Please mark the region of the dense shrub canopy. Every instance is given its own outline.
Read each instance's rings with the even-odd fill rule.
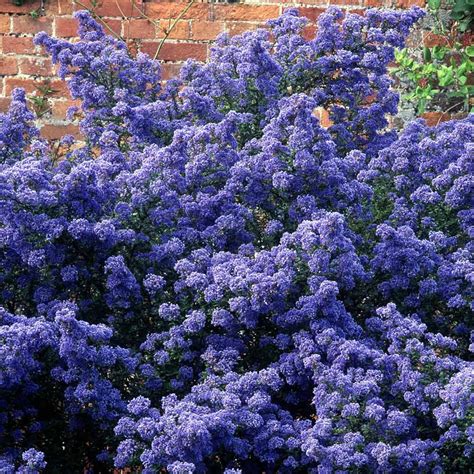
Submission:
[[[418,8],[403,12],[368,10],[364,17],[329,9],[320,19],[317,37],[306,41],[301,34],[305,21],[292,9],[269,24],[269,29],[218,39],[207,64],[187,62],[179,78],[162,85],[159,64],[144,55],[130,56],[124,44],[104,34],[101,27],[85,12],[78,13],[81,40],[75,44],[39,34],[36,41],[50,52],[73,96],[81,101],[83,143],[64,136],[65,157],[58,162],[35,128],[22,91],[15,90],[10,110],[0,121],[0,472],[81,472],[85,467],[96,473],[126,467],[147,473],[236,472],[449,472],[466,470],[472,460],[474,433],[473,297],[474,279],[474,122],[471,118],[430,128],[419,120],[399,135],[387,129],[387,115],[396,113],[397,97],[391,90],[386,67],[422,12]],[[329,111],[332,125],[324,129],[314,114],[319,106]]]

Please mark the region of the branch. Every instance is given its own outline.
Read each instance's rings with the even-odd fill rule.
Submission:
[[[110,33],[118,39],[124,42],[124,38],[120,35],[115,32],[103,19],[92,10],[90,9],[84,4],[78,0],[73,0],[73,2],[88,11],[93,17],[95,19],[101,23]]]
[[[188,11],[191,7],[196,1],[197,0],[191,0],[178,16],[167,30],[165,30],[165,35],[161,41],[159,45],[153,58],[155,60],[157,59],[162,48],[165,42],[174,28],[178,22]]]
[[[128,27],[129,29],[130,22],[130,18],[125,15],[118,1],[119,0],[115,0],[115,3],[122,16],[123,19],[127,21],[128,21]],[[125,28],[124,31],[124,39],[128,36],[129,32],[129,30],[128,30],[125,35]],[[133,6],[132,8],[132,16],[133,14]]]
[[[440,115],[440,119],[439,117],[437,124],[435,125],[438,126],[445,115],[448,115],[448,119],[449,117],[449,112],[460,105],[464,105],[464,101],[463,101],[455,104],[450,107]]]
[[[142,9],[139,9],[135,2],[135,0],[131,0],[132,6],[132,7],[136,9],[140,12],[140,16],[146,19],[156,26],[160,25],[159,24],[159,23],[160,22],[156,21],[147,15],[145,13]]]
[[[126,16],[121,8],[119,3],[118,0],[115,0],[115,3],[121,15],[124,20],[128,20],[131,21],[129,20],[131,19]]]

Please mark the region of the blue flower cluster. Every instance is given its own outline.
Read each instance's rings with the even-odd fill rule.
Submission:
[[[208,63],[186,62],[179,78],[161,84],[159,64],[142,54],[132,58],[123,43],[108,36],[87,13],[78,12],[80,41],[73,43],[39,34],[35,40],[49,51],[81,108],[70,113],[79,117],[84,141],[62,138],[63,158],[58,161],[34,126],[22,91],[15,91],[9,113],[0,116],[0,471],[4,473],[71,472],[112,472],[115,466],[145,473],[226,473],[467,472],[474,455],[474,121],[472,117],[431,128],[416,120],[399,135],[387,127],[387,116],[396,112],[397,97],[391,89],[387,66],[423,12],[416,8],[404,12],[368,10],[364,17],[330,8],[321,16],[317,36],[307,41],[301,34],[306,22],[291,8],[264,29],[234,37],[219,36]],[[332,125],[323,128],[315,113],[320,107],[328,111]]]

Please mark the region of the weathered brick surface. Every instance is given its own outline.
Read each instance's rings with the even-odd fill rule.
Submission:
[[[5,75],[3,76],[12,75],[16,75],[18,72],[18,65],[17,58],[15,57],[8,56],[4,56],[0,58],[0,75]]]
[[[174,18],[178,17],[185,7],[187,2],[159,0],[154,0],[144,3],[144,10],[147,17],[157,20],[161,19]],[[182,19],[195,19],[204,20],[208,19],[211,6],[206,2],[201,3],[196,3],[183,15]]]
[[[51,35],[52,31],[53,23],[53,18],[44,16],[36,18],[29,15],[19,15],[17,16],[13,16],[13,23],[12,32],[16,34],[35,34],[39,32],[44,31]]]
[[[158,22],[157,35],[158,38],[163,38],[166,31],[170,30],[168,37],[169,40],[177,39],[179,40],[186,39],[190,39],[191,33],[191,23],[187,20],[182,20],[178,21],[174,27],[170,31],[172,21],[174,21],[170,19],[163,19]]]
[[[52,101],[51,112],[53,118],[59,120],[65,120],[68,109],[73,106],[80,106],[79,101],[76,101],[68,99],[57,99],[59,100]]]
[[[232,36],[240,34],[246,31],[254,30],[260,27],[264,26],[264,22],[251,22],[237,21],[226,23],[226,31]]]
[[[84,8],[73,0],[43,0],[44,12],[40,12],[41,0],[26,0],[22,6],[15,5],[13,0],[0,0],[0,112],[5,111],[10,101],[9,96],[14,87],[24,87],[28,94],[37,94],[37,86],[50,78],[52,88],[57,91],[49,101],[49,110],[41,120],[43,136],[54,139],[65,133],[78,134],[77,127],[68,125],[65,120],[66,109],[75,103],[69,97],[65,84],[53,77],[55,69],[48,57],[33,44],[33,37],[39,30],[63,38],[76,38],[77,27],[72,15],[76,11]],[[426,0],[239,0],[235,1],[215,0],[197,0],[176,25],[169,36],[158,57],[162,62],[162,78],[166,80],[176,75],[182,62],[189,57],[204,61],[209,53],[210,44],[218,34],[225,31],[232,35],[263,26],[268,19],[278,16],[285,8],[297,6],[310,21],[304,35],[309,38],[314,37],[316,20],[329,5],[338,5],[349,11],[362,14],[367,7],[394,7],[405,8],[415,5],[423,6]],[[186,8],[187,0],[79,0],[82,4],[94,10],[115,33],[126,40],[132,52],[143,51],[153,56],[171,23]],[[426,43],[436,40],[431,38],[424,38]]]
[[[51,60],[49,58],[39,57],[26,57],[24,58],[20,58],[19,63],[19,70],[21,74],[31,76],[50,76],[54,75],[54,69],[52,66]]]
[[[41,129],[41,133],[43,137],[49,140],[56,140],[66,135],[72,135],[78,137],[80,134],[78,126],[70,124],[64,124],[46,123]]]
[[[133,2],[130,0],[100,0],[96,1],[90,0],[84,0],[80,2],[91,10],[93,8],[98,15],[106,17],[141,17],[142,9],[143,2],[140,0],[134,0]],[[81,5],[75,5],[75,10],[81,10],[85,8]]]
[[[58,37],[63,37],[67,38],[69,37],[73,37],[77,35],[77,22],[71,17],[66,17],[58,16],[55,20],[55,35]]]
[[[16,55],[28,54],[33,55],[35,50],[33,43],[33,37],[19,36],[4,36],[2,43],[2,52],[5,54],[18,54]]]
[[[0,97],[0,113],[2,113],[6,112],[10,104],[10,98],[4,97]]]
[[[186,43],[182,42],[178,43],[170,43],[166,42],[161,49],[159,57],[164,61],[181,62],[189,58],[204,61],[207,55],[207,45],[198,43]],[[159,41],[153,41],[149,42],[144,42],[142,45],[141,50],[151,56],[154,56],[159,45]]]
[[[244,4],[230,4],[226,5],[216,5],[215,12],[216,17],[226,20],[233,21],[238,21],[243,19],[250,20],[265,20],[277,17],[280,11],[280,7],[276,5],[266,5]]]
[[[10,32],[11,27],[11,23],[10,16],[8,15],[3,15],[1,16],[0,17],[0,34],[6,34]]]
[[[304,16],[310,20],[312,22],[313,22],[317,21],[318,17],[325,11],[323,8],[302,7],[300,10],[302,16]]]
[[[222,21],[204,21],[194,20],[191,25],[191,29],[192,33],[191,38],[198,41],[201,40],[212,40],[216,38],[216,36],[225,30],[225,23]]]
[[[146,19],[132,19],[129,21],[124,22],[124,36],[130,38],[143,39],[147,39],[156,37],[157,31],[157,26],[153,23]]]
[[[0,13],[12,13],[27,14],[36,9],[40,7],[42,1],[38,0],[27,0],[22,6],[15,5],[15,2],[8,0],[0,0]]]
[[[4,92],[6,96],[9,96],[14,88],[20,87],[24,89],[28,93],[32,93],[36,91],[36,87],[37,83],[34,78],[12,77],[5,77],[5,83]]]

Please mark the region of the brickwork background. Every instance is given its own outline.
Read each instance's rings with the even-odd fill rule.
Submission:
[[[66,109],[74,103],[69,98],[66,85],[55,77],[55,72],[50,60],[41,50],[33,45],[33,36],[41,30],[60,38],[74,38],[76,34],[76,23],[72,16],[75,10],[85,9],[73,0],[26,0],[22,6],[15,5],[13,0],[0,0],[0,112],[8,107],[10,93],[14,87],[22,87],[30,94],[37,94],[37,88],[46,83],[55,91],[48,103],[48,109],[41,119],[42,135],[48,138],[56,138],[68,133],[76,133],[76,128],[65,121]],[[424,6],[426,0],[251,0],[235,1],[198,0],[176,25],[161,51],[159,58],[163,63],[163,73],[165,79],[176,74],[182,61],[188,58],[206,59],[213,39],[221,32],[226,31],[233,35],[261,26],[266,20],[277,17],[287,7],[296,5],[311,22],[307,29],[307,36],[314,35],[316,18],[331,4],[337,5],[346,10],[363,14],[364,9],[370,7],[386,7],[405,8],[413,5]],[[164,34],[163,30],[169,27],[170,21],[177,17],[186,5],[187,0],[98,0],[95,10],[113,30],[127,40],[132,50],[141,50],[153,56]],[[92,0],[80,0],[81,4],[94,9]]]

